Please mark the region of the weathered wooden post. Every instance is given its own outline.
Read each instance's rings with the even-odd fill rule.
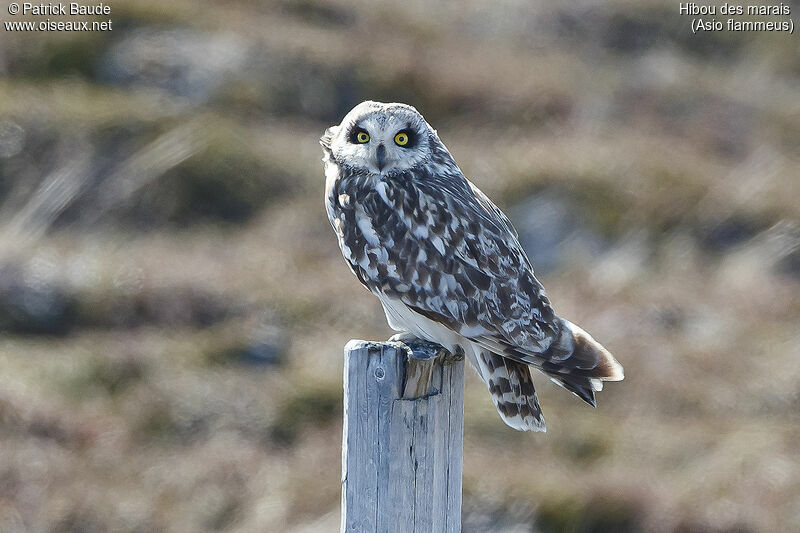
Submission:
[[[373,342],[352,340],[345,346],[344,385],[344,421],[342,451],[342,532],[425,532],[460,532],[463,434],[463,397],[464,363],[439,346],[427,343]]]

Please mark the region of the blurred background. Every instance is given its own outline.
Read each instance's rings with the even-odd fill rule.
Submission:
[[[504,426],[477,377],[467,375],[463,520],[465,532],[800,531],[800,37],[782,32],[692,34],[675,1],[458,2],[126,0],[111,2],[111,32],[9,32],[0,36],[0,532],[336,531],[339,522],[342,347],[351,338],[384,339],[391,335],[379,304],[346,269],[324,213],[320,134],[362,99],[408,102],[424,113],[470,178],[503,208],[513,221],[558,312],[586,328],[625,364],[626,381],[607,385],[595,410],[541,378],[537,381],[549,433],[523,435]]]

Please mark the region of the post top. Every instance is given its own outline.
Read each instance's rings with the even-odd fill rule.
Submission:
[[[402,341],[368,341],[355,339],[348,342],[345,347],[346,357],[357,352],[366,352],[368,356],[376,355],[381,356],[388,355],[398,361],[399,367],[399,381],[398,385],[402,391],[402,399],[413,400],[440,393],[443,367],[463,359],[463,351],[454,355],[439,344],[418,340],[406,342]]]
[[[397,341],[372,341],[356,339],[352,339],[344,346],[344,351],[347,352],[363,349],[369,352],[374,351],[380,351],[387,348],[394,348],[395,350],[405,352],[407,355],[408,359],[419,359],[421,360],[434,359],[440,356],[444,362],[459,360],[463,359],[463,354],[453,354],[439,344],[420,340],[420,341],[405,342]]]

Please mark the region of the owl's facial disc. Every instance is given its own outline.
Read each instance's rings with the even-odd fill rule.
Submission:
[[[335,158],[341,163],[373,174],[388,175],[414,167],[427,159],[428,149],[428,134],[429,127],[419,113],[411,107],[401,104],[383,104],[375,102],[364,102],[352,110],[344,119],[339,127],[331,148]]]

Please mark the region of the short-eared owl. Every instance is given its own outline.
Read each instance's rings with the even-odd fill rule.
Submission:
[[[532,366],[594,407],[596,391],[602,390],[602,381],[623,380],[623,368],[610,353],[581,328],[555,314],[507,217],[474,185],[466,179],[433,128],[411,105],[366,101],[349,111],[340,125],[329,128],[322,137],[326,183],[326,209],[343,255],[355,275],[381,301],[390,327],[402,333],[394,338],[405,339],[415,337],[438,343],[454,352],[464,352],[488,387],[498,411],[507,425],[520,430],[545,431],[545,426],[531,376]]]

